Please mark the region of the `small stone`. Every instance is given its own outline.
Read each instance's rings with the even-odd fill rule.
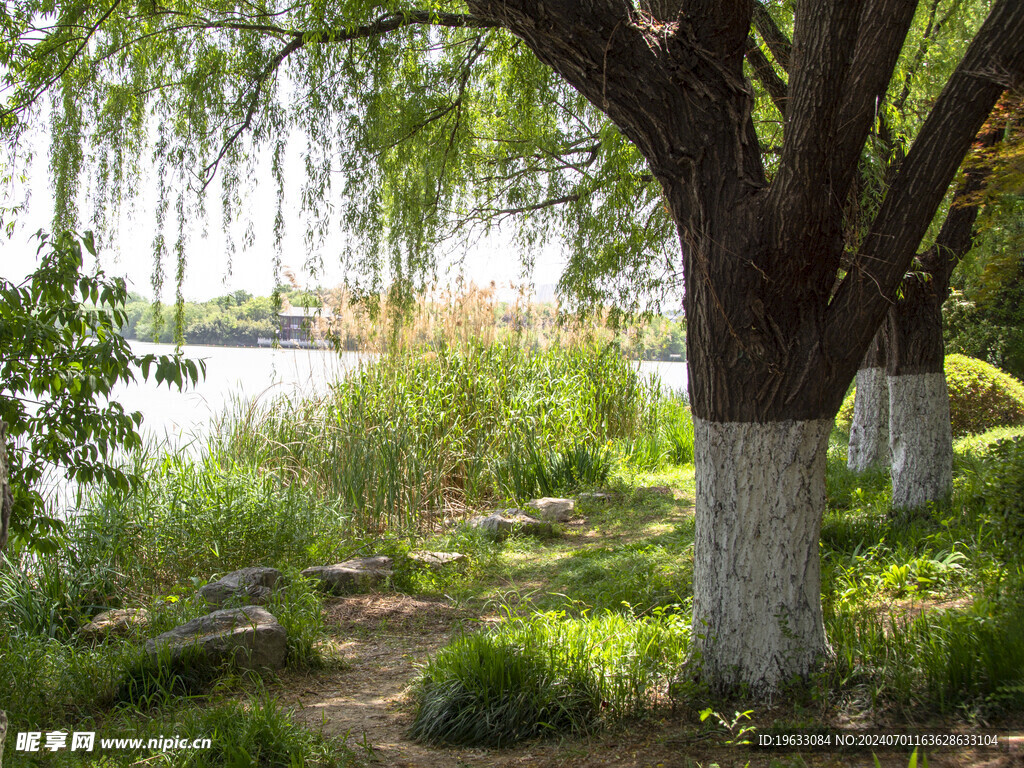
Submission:
[[[392,562],[391,558],[383,556],[357,558],[333,565],[311,567],[302,571],[302,575],[318,581],[322,589],[338,595],[359,588],[367,588],[377,586],[392,574],[391,568]]]
[[[205,662],[216,666],[228,661],[243,669],[280,668],[284,666],[287,655],[287,632],[267,610],[258,606],[218,610],[188,622],[147,641],[146,648],[148,654],[155,660],[164,653],[169,653],[173,662],[188,652],[194,652]]]
[[[99,641],[108,636],[120,636],[127,635],[145,628],[149,621],[149,612],[144,609],[112,609],[96,615],[91,622],[82,627],[79,631],[81,637],[87,640]]]
[[[527,506],[535,510],[541,518],[557,522],[565,522],[572,518],[575,507],[575,503],[572,499],[548,497],[544,497],[539,499],[535,499],[528,502]]]
[[[500,541],[506,539],[514,530],[526,535],[549,536],[553,534],[552,524],[532,517],[517,509],[509,509],[495,512],[489,515],[472,518],[467,521],[469,526],[481,529],[495,539]]]
[[[450,566],[463,562],[467,559],[465,554],[450,552],[411,551],[407,554],[409,559],[418,564],[423,565],[433,570],[442,570]]]
[[[221,606],[231,598],[238,598],[248,603],[262,605],[268,601],[274,587],[283,576],[279,570],[267,567],[250,567],[229,573],[219,579],[200,588],[197,594],[209,604],[215,606]]]

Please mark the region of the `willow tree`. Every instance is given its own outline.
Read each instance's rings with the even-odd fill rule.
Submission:
[[[17,124],[30,123],[40,93],[50,90],[58,207],[70,217],[80,168],[95,168],[99,200],[122,194],[137,182],[138,158],[151,141],[158,172],[158,232],[177,220],[179,269],[183,263],[188,181],[201,188],[219,173],[228,220],[254,144],[266,143],[272,156],[269,180],[283,188],[285,141],[294,129],[305,132],[305,197],[314,235],[327,230],[333,210],[351,238],[342,252],[372,282],[384,274],[405,285],[428,267],[430,246],[456,223],[531,212],[521,235],[527,245],[553,227],[568,226],[574,281],[641,267],[628,257],[630,242],[664,242],[658,210],[666,211],[685,282],[690,397],[695,421],[697,494],[693,622],[696,671],[713,686],[769,691],[814,669],[830,653],[821,611],[818,542],[823,507],[826,442],[835,412],[976,132],[1001,93],[1024,75],[1024,3],[997,0],[932,109],[862,238],[847,251],[844,211],[865,145],[916,12],[913,0],[804,0],[795,6],[783,131],[775,147],[763,147],[752,117],[753,91],[743,69],[755,7],[750,0],[470,0],[419,7],[407,2],[276,2],[97,0],[44,15],[37,0],[21,1],[15,26],[45,25],[37,42],[12,50]],[[632,215],[602,222],[601,211],[632,209]],[[159,266],[169,246],[160,234],[154,243]]]

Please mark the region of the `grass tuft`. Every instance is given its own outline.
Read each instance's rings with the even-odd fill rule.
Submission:
[[[410,735],[427,743],[503,746],[544,735],[589,732],[602,722],[638,715],[654,706],[685,656],[689,633],[681,616],[660,611],[646,618],[629,618],[611,612],[598,617],[567,618],[564,613],[546,613],[525,617],[511,617],[493,630],[462,636],[430,660],[423,670],[416,695],[418,707]]]

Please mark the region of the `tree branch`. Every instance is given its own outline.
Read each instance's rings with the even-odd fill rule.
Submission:
[[[224,142],[216,158],[203,169],[199,175],[204,190],[214,177],[219,166],[230,149],[251,126],[264,87],[285,60],[296,51],[309,44],[338,43],[379,36],[410,26],[429,25],[453,28],[485,28],[496,27],[497,23],[465,14],[444,13],[426,10],[414,10],[382,17],[371,23],[349,28],[318,30],[303,32],[291,32],[292,38],[271,60],[257,78],[247,101],[243,118]]]
[[[911,262],[915,251],[973,139],[1004,90],[1024,80],[1024,5],[1017,0],[998,0],[937,101],[896,176],[886,198],[849,271],[835,293],[826,318],[826,353],[832,360],[842,360],[842,348],[866,347],[883,315],[894,300],[897,288]],[[853,372],[837,369],[830,376],[848,376]]]
[[[780,113],[784,116],[786,107],[788,85],[778,74],[753,37],[749,38],[745,56],[752,68],[756,77],[762,84]]]
[[[830,186],[832,153],[840,128],[838,120],[843,98],[841,87],[847,80],[864,8],[874,4],[869,0],[850,0],[842,2],[800,3],[797,7],[794,37],[794,55],[789,83],[782,156],[766,202],[766,209],[772,229],[769,245],[776,257],[799,268],[793,254],[808,254],[823,250],[839,252],[834,246],[840,236],[840,225],[835,196]],[[823,260],[816,267],[827,271],[832,267]]]
[[[840,200],[845,200],[856,171],[861,152],[875,118],[879,104],[884,98],[906,36],[913,21],[917,0],[867,0],[863,12],[860,33],[842,93],[844,97],[839,114],[830,175],[833,194]]]
[[[756,0],[753,4],[753,23],[757,32],[765,42],[775,60],[784,71],[789,72],[792,50],[792,43],[787,36],[776,23],[765,5],[760,0]]]

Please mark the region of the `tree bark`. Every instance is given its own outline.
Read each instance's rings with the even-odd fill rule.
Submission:
[[[6,425],[0,420],[0,553],[4,552],[7,546],[11,513],[13,505],[13,498],[9,483],[8,457],[6,447]]]
[[[8,718],[6,714],[3,710],[0,710],[0,768],[2,768],[4,747],[8,728]]]
[[[889,429],[889,394],[886,369],[887,329],[884,323],[877,333],[857,375],[853,417],[851,424],[848,451],[848,469],[860,473],[872,468],[889,466],[890,460]]]
[[[918,507],[930,501],[940,501],[950,494],[952,482],[952,438],[948,395],[944,373],[944,348],[942,334],[941,306],[948,293],[948,280],[951,266],[937,261],[928,272],[909,273],[903,283],[903,298],[892,307],[889,316],[891,336],[888,366],[889,408],[889,428],[892,458],[892,505],[896,510]]]
[[[896,509],[910,509],[946,499],[951,492],[953,455],[949,400],[944,371],[944,345],[941,308],[950,295],[950,278],[955,267],[972,246],[974,225],[978,214],[978,205],[970,201],[985,185],[990,169],[978,167],[969,170],[957,189],[947,216],[932,248],[919,256],[920,270],[908,273],[904,278],[901,297],[889,310],[887,364],[889,396],[889,427],[892,461],[892,506]],[[990,125],[977,136],[976,146],[993,147],[1002,137],[1002,128]]]
[[[686,286],[687,353],[690,364],[689,392],[697,429],[696,456],[698,483],[693,635],[704,682],[719,690],[745,684],[755,693],[771,693],[784,681],[810,675],[830,652],[821,620],[818,531],[824,508],[825,445],[832,420],[963,157],[1003,88],[1002,77],[1024,75],[1024,3],[999,0],[919,134],[860,250],[837,289],[836,279],[844,258],[842,211],[884,85],[888,84],[913,13],[913,0],[857,0],[797,4],[782,153],[773,181],[767,181],[751,116],[752,93],[742,71],[753,11],[751,0],[694,0],[672,25],[659,24],[624,0],[467,0],[470,12],[509,29],[619,127],[645,157],[679,232]]]
[[[696,529],[694,574],[693,643],[702,678],[727,689],[743,683],[758,691],[776,690],[796,672],[807,672],[831,654],[822,619],[818,546],[825,496],[825,457],[832,419],[764,423],[712,423],[696,417]]]

